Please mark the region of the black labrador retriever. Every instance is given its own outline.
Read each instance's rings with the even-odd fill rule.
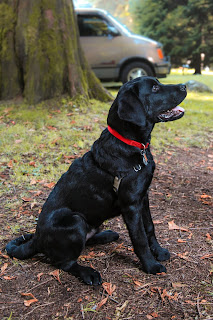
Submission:
[[[185,85],[163,85],[154,77],[141,77],[128,82],[122,86],[109,111],[108,120],[108,127],[102,133],[98,140],[93,143],[92,149],[82,157],[75,160],[66,173],[64,173],[53,189],[43,207],[38,222],[35,234],[24,235],[8,243],[6,247],[9,256],[21,259],[26,259],[37,253],[44,253],[55,266],[79,278],[87,284],[98,286],[101,282],[101,276],[97,271],[89,267],[79,265],[77,260],[86,244],[105,244],[118,239],[119,235],[111,230],[100,231],[99,227],[107,219],[122,215],[130,236],[134,250],[140,261],[143,270],[148,273],[154,274],[166,272],[166,268],[158,262],[169,259],[170,255],[167,249],[162,248],[157,241],[149,208],[148,189],[151,183],[155,166],[149,145],[151,137],[151,133],[155,123],[175,120],[181,118],[185,110],[177,105],[183,101],[187,94]]]

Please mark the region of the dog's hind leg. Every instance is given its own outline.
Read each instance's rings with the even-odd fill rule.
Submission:
[[[87,240],[86,245],[103,244],[105,244],[118,240],[119,236],[120,235],[116,232],[109,230],[104,230],[106,231],[99,232],[97,233]]]
[[[51,260],[54,265],[63,270],[70,273],[81,280],[87,284],[92,285],[97,285],[101,284],[101,276],[97,271],[90,267],[82,266],[77,263],[77,260],[85,246],[87,232],[89,228],[85,220],[80,213],[76,213],[66,208],[55,210],[52,214],[51,224],[44,230],[44,234],[41,238],[42,243],[45,243],[45,253]]]
[[[158,261],[164,261],[169,259],[170,258],[170,254],[168,250],[164,248],[161,247],[156,238],[155,233],[154,225],[152,219],[149,207],[149,203],[148,194],[144,197],[143,204],[143,211],[142,209],[143,219],[144,225],[151,252]]]

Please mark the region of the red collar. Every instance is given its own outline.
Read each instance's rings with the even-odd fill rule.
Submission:
[[[116,131],[109,126],[108,125],[108,129],[111,134],[120,140],[129,145],[134,146],[138,148],[143,150],[148,148],[149,144],[148,142],[145,146],[143,143],[142,143],[126,138],[122,136]]]

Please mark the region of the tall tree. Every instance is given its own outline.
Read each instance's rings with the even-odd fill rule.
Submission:
[[[176,66],[187,60],[191,60],[191,64],[195,69],[195,73],[200,73],[201,61],[201,53],[205,53],[205,64],[213,63],[213,57],[211,53],[213,49],[213,5],[212,0],[181,0],[177,1],[169,0],[159,0],[157,1],[147,0],[136,1],[132,9],[135,19],[136,31],[163,43],[166,54],[171,56],[172,62]]]
[[[0,0],[0,99],[8,99],[13,98],[19,95],[23,95],[28,101],[32,103],[57,96],[66,93],[73,97],[80,95],[92,98],[94,97],[101,100],[109,100],[109,96],[89,67],[80,46],[78,34],[78,30],[71,0]]]

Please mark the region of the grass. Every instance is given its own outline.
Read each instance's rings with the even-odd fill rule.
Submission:
[[[183,147],[192,147],[196,146],[200,148],[207,148],[211,145],[213,128],[212,126],[213,120],[213,94],[205,93],[188,92],[186,99],[182,102],[181,106],[185,109],[185,116],[179,120],[174,122],[162,123],[155,126],[152,137],[152,145],[159,149],[173,145]],[[162,83],[167,84],[171,84],[184,83],[190,80],[195,80],[203,83],[209,86],[213,91],[213,75],[202,75],[182,74],[174,71],[166,78],[161,80]]]
[[[0,173],[2,174],[9,168],[13,174],[10,181],[12,181],[13,187],[22,183],[27,183],[30,189],[34,187],[29,184],[33,178],[39,180],[45,179],[48,182],[57,181],[61,173],[65,171],[71,161],[68,156],[81,155],[90,148],[93,142],[99,135],[106,125],[106,119],[110,104],[92,100],[89,104],[84,101],[73,102],[69,99],[65,97],[60,100],[47,101],[35,106],[30,106],[23,103],[1,102],[0,107],[0,162],[1,166]],[[185,116],[178,121],[158,124],[153,131],[152,144],[155,149],[162,151],[169,146],[188,147],[196,146],[199,148],[209,148],[212,137],[213,110],[213,94],[197,93],[188,93],[187,97],[182,104],[186,112]],[[165,83],[182,83],[191,79],[195,79],[204,83],[213,89],[213,76],[204,75],[199,76],[176,74],[172,74],[161,82]],[[114,96],[117,92],[117,87],[111,90]],[[11,185],[5,185],[6,189],[11,190]]]

